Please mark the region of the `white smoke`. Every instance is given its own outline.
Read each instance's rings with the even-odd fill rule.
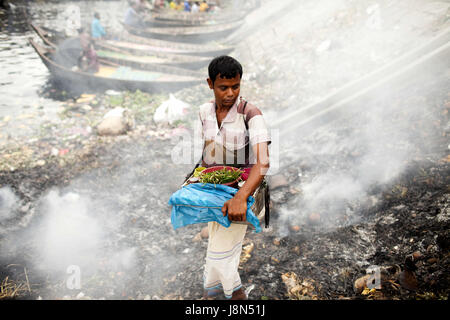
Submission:
[[[129,270],[133,268],[136,264],[137,260],[137,249],[133,247],[134,248],[130,248],[122,250],[114,254],[110,259],[110,265],[113,270]]]
[[[289,11],[279,12],[276,24],[261,24],[259,29],[249,38],[244,50],[238,50],[237,58],[242,55],[244,68],[247,74],[243,88],[257,81],[261,88],[247,98],[263,108],[263,112],[269,124],[277,121],[283,113],[282,108],[292,110],[301,109],[327,96],[334,91],[374,71],[415,48],[432,37],[441,18],[445,16],[449,6],[435,4],[433,8],[428,2],[413,1],[417,7],[413,12],[403,5],[387,1],[339,1],[326,0],[289,3]],[[440,117],[430,109],[430,103],[423,99],[432,86],[399,97],[395,92],[404,89],[402,79],[372,96],[366,96],[339,113],[340,120],[333,124],[310,129],[313,133],[294,130],[288,133],[292,141],[280,147],[280,161],[286,170],[304,163],[308,173],[314,177],[301,176],[299,184],[292,186],[301,191],[288,205],[279,203],[281,229],[286,230],[284,222],[301,224],[311,222],[310,214],[319,213],[321,226],[333,228],[357,220],[359,209],[373,205],[377,202],[372,190],[379,187],[384,190],[402,174],[424,145],[429,149],[435,144],[435,136],[423,137],[421,133],[429,130]],[[424,69],[413,75],[416,83],[429,83],[429,76],[421,77],[428,72]],[[421,131],[414,130],[414,123],[419,122]],[[428,30],[427,35],[414,30]],[[398,12],[402,12],[402,21],[398,20]],[[285,129],[282,124],[277,129]],[[431,9],[434,16],[428,15]],[[282,136],[283,142],[288,137]],[[299,122],[306,119],[298,118]]]
[[[35,237],[36,242],[39,253],[41,267],[51,271],[58,271],[65,272],[66,268],[71,265],[76,265],[80,267],[95,265],[96,258],[100,252],[103,233],[101,225],[101,221],[97,220],[94,215],[95,210],[91,207],[90,200],[75,193],[71,192],[62,195],[56,190],[52,190],[42,200],[43,204],[41,208],[42,214],[42,221],[38,231],[36,232]]]
[[[14,213],[18,206],[18,202],[19,200],[18,198],[11,189],[10,187],[2,187],[4,188],[0,188],[0,223],[4,221],[13,217]]]

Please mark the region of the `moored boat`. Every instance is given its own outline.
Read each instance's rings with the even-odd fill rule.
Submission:
[[[123,24],[126,30],[133,34],[144,37],[169,41],[195,43],[202,43],[221,40],[226,38],[243,25],[244,21],[237,21],[237,22],[221,24],[220,25],[204,26],[200,27],[198,26],[178,28],[136,28]]]
[[[204,81],[199,75],[187,69],[185,74],[173,74],[173,69],[163,66],[154,71],[139,70],[128,67],[118,65],[114,63],[101,61],[100,66],[98,71],[94,73],[85,72],[78,69],[76,66],[64,65],[55,61],[54,56],[57,52],[56,49],[43,47],[30,39],[30,43],[50,72],[53,77],[59,82],[68,87],[83,87],[91,89],[123,89],[148,91],[152,92],[157,91],[168,91],[177,90],[198,84]]]
[[[195,24],[198,23],[202,23],[209,20],[220,21],[227,21],[231,22],[234,19],[241,18],[245,17],[245,12],[240,13],[226,12],[217,13],[211,12],[200,12],[196,13],[180,11],[166,10],[159,10],[151,12],[151,19],[163,22],[169,21],[189,23]]]
[[[143,47],[132,43],[110,40],[102,40],[96,42],[96,50],[97,54],[100,58],[114,62],[119,64],[141,69],[153,70],[153,65],[164,65],[179,68],[183,68],[195,70],[204,67],[209,63],[210,59],[206,57],[201,57],[159,52],[145,46]],[[42,40],[49,46],[56,48],[58,43],[62,43],[68,40],[60,33],[52,32],[39,27],[35,25],[31,25]],[[81,51],[81,44],[78,38],[72,38],[73,43],[72,48],[78,47]]]
[[[152,18],[144,20],[144,22],[148,27],[173,28],[186,27],[199,26],[197,27],[211,26],[225,24],[233,21],[221,20],[187,20],[183,21],[171,20],[164,21]]]
[[[97,44],[97,54],[100,58],[114,62],[115,62],[121,65],[125,65],[141,69],[152,70],[154,65],[163,65],[176,68],[182,68],[194,70],[199,69],[208,65],[211,59],[204,57],[199,57],[183,55],[154,53],[150,51],[147,55],[134,54],[129,50],[121,50],[116,46],[109,46],[102,42]]]
[[[218,41],[209,42],[208,44],[190,43],[152,38],[140,36],[127,31],[114,36],[115,40],[119,40],[123,42],[127,42],[126,46],[133,47],[131,44],[143,45],[146,46],[146,51],[152,51],[179,54],[200,56],[207,57],[212,57],[229,54],[234,48],[223,44]]]
[[[112,35],[110,40],[96,40],[96,45],[104,49],[108,47],[115,47],[120,50],[130,52],[137,55],[149,55],[157,53],[162,54],[171,54],[186,55],[200,57],[212,57],[229,54],[234,48],[217,43],[211,44],[195,44],[181,43],[141,37],[125,31],[123,33]],[[48,44],[44,38],[56,44],[65,39],[65,35],[63,33],[31,23],[30,25],[43,40]]]
[[[217,14],[205,13],[183,13],[185,12],[177,13],[179,12],[173,13],[160,14],[162,13],[152,13],[150,17],[143,21],[150,27],[186,27],[197,26],[201,27],[204,26],[217,25],[235,22],[241,20],[245,18],[245,14],[233,14],[221,15]]]

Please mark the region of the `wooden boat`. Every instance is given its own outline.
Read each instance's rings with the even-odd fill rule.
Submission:
[[[58,43],[59,43],[67,38],[65,34],[63,32],[59,32],[42,26],[39,26],[33,23],[29,23],[30,26],[36,33],[46,45],[52,47],[56,47]]]
[[[194,70],[199,69],[208,65],[211,59],[204,57],[198,57],[183,55],[153,53],[151,52],[147,55],[135,55],[130,52],[130,50],[121,50],[116,46],[107,46],[103,41],[97,45],[97,50],[96,50],[98,57],[110,61],[115,62],[121,65],[125,65],[141,69],[152,70],[154,65],[163,65],[178,68],[182,68]]]
[[[148,26],[146,27],[177,28],[183,27],[200,26],[198,27],[224,24],[236,21],[241,18],[237,18],[228,20],[224,20],[220,19],[219,20],[210,18],[211,19],[201,19],[179,20],[160,20],[152,17],[144,20],[145,24]]]
[[[114,41],[107,41],[103,40],[96,43],[96,50],[97,54],[100,58],[114,62],[123,65],[141,69],[153,70],[154,64],[159,65],[164,65],[179,68],[184,68],[194,70],[207,66],[211,59],[205,57],[201,57],[182,55],[170,53],[162,53],[149,50],[129,50],[130,47],[137,47],[133,44]],[[35,25],[31,26],[43,41],[49,46],[55,48],[57,47],[56,40],[59,44],[66,39],[61,33],[47,32],[43,29]],[[48,35],[53,36],[50,41]]]
[[[172,9],[158,8],[151,10],[151,20],[163,22],[168,22],[181,23],[185,26],[191,25],[202,24],[208,21],[223,22],[232,22],[243,19],[252,11],[260,7],[261,4],[256,1],[249,6],[245,3],[237,12],[230,8],[226,8],[218,12],[199,12],[195,13],[191,12],[177,11]]]
[[[141,49],[145,48],[144,52],[153,52],[170,53],[186,55],[192,55],[206,57],[212,57],[229,54],[233,49],[232,47],[224,45],[219,42],[211,42],[208,44],[196,44],[173,41],[144,37],[133,34],[125,30],[122,34],[115,35],[116,40],[120,40],[128,43],[126,44],[135,54],[135,45],[141,45]],[[115,44],[113,42],[109,44]]]
[[[149,18],[147,18],[143,21],[150,27],[182,27],[199,26],[218,25],[222,24],[231,23],[244,19],[246,14],[244,12],[240,14],[236,13],[219,14],[217,13],[198,13],[176,12],[170,11],[163,13],[160,12],[152,13]]]
[[[131,34],[125,30],[123,33],[113,35],[111,40],[98,40],[95,45],[103,49],[111,49],[112,46],[123,52],[129,52],[137,55],[170,54],[184,55],[200,57],[212,57],[229,54],[234,48],[218,44],[219,43],[208,45],[196,44],[180,43],[155,39],[146,38]],[[47,40],[57,44],[66,38],[64,33],[30,23],[30,25],[48,46]],[[193,68],[197,67],[194,60],[192,60]]]
[[[95,73],[90,73],[77,70],[73,67],[64,66],[54,61],[53,57],[56,51],[54,48],[46,48],[29,39],[30,43],[50,72],[54,78],[64,86],[71,88],[83,88],[104,90],[105,89],[115,89],[119,90],[123,89],[148,91],[152,92],[159,91],[170,91],[177,90],[204,82],[204,80],[198,74],[194,74],[189,70],[185,70],[186,74],[173,74],[173,69],[164,66],[160,66],[157,71],[151,71],[139,70],[128,67],[121,66],[111,62],[101,61],[99,71]]]
[[[218,25],[197,27],[199,26],[179,28],[136,28],[123,24],[125,29],[131,33],[140,36],[156,39],[170,41],[194,43],[203,43],[211,41],[223,39],[241,27],[244,22],[242,21],[238,21],[233,23],[227,23]]]
[[[151,11],[151,19],[157,21],[165,22],[169,21],[181,23],[192,24],[202,23],[209,20],[220,21],[227,21],[231,22],[235,19],[241,19],[245,17],[245,13],[239,14],[228,12],[215,13],[209,12],[200,12],[196,13],[180,11],[168,10],[164,10]]]

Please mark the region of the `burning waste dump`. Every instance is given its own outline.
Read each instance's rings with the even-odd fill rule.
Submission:
[[[245,17],[245,24],[227,39],[244,68],[241,94],[261,109],[272,136],[270,150],[271,168],[267,177],[270,189],[270,227],[257,234],[250,225],[243,241],[238,272],[248,298],[256,300],[277,299],[448,299],[448,259],[449,216],[448,207],[448,115],[450,104],[446,39],[447,35],[446,5],[412,0],[408,6],[387,2],[306,1],[299,3],[267,0]],[[24,139],[14,134],[15,118],[1,123],[9,132],[7,143],[3,143],[0,179],[0,271],[3,298],[36,299],[200,299],[203,292],[203,271],[209,236],[206,224],[195,224],[174,230],[170,217],[169,199],[180,187],[197,160],[192,156],[175,163],[173,155],[195,128],[200,105],[213,98],[206,83],[186,88],[159,92],[116,88],[83,94],[60,91],[58,119],[32,119],[43,123],[34,137]],[[123,125],[119,130],[101,131],[108,120]],[[32,4],[27,11],[37,12],[46,13],[46,5]],[[169,119],[169,110],[174,104],[182,106],[174,119]],[[81,15],[87,20],[93,13],[82,5]],[[397,20],[401,13],[410,19]],[[205,65],[199,72],[207,77]],[[106,3],[94,2],[100,8]]]

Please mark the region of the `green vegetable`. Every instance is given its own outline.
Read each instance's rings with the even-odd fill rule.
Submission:
[[[223,169],[215,171],[200,174],[199,177],[200,182],[204,183],[208,183],[221,184],[232,182],[236,180],[240,177],[243,172],[244,171],[238,170],[232,170]]]

